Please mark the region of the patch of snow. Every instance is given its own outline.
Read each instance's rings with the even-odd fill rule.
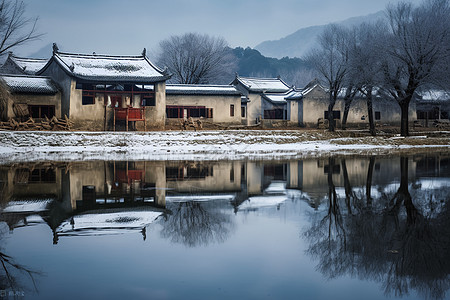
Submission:
[[[12,201],[8,202],[8,205],[1,211],[4,212],[9,212],[7,213],[16,212],[37,212],[46,211],[47,209],[48,204],[49,204],[54,200],[52,199],[47,199],[49,200],[29,201]]]
[[[386,139],[363,140],[355,144],[339,144],[342,140],[318,140],[316,136],[306,136],[300,131],[291,131],[229,130],[225,131],[205,131],[197,132],[187,131],[135,132],[44,132],[34,131],[22,132],[0,131],[0,163],[37,161],[41,160],[52,161],[118,160],[167,160],[171,161],[182,160],[202,160],[283,159],[292,159],[333,154],[370,154],[390,151],[394,149],[411,149],[440,147],[450,148],[450,145],[402,145],[380,144],[380,142],[386,143]]]
[[[162,214],[161,212],[147,211],[127,211],[123,212],[86,214],[76,215],[74,217],[64,221],[55,231],[60,235],[93,235],[118,234],[123,232],[123,230],[141,230],[153,222]]]
[[[287,196],[258,196],[254,197],[251,197],[239,205],[239,210],[254,210],[259,208],[276,206],[281,204],[287,200]]]
[[[166,196],[165,198],[166,202],[187,202],[192,201],[199,202],[203,202],[215,200],[216,201],[225,200],[230,201],[234,200],[235,196],[233,195],[187,195],[185,196]]]
[[[270,185],[264,190],[265,193],[270,194],[286,194],[286,182],[282,182],[272,181]]]

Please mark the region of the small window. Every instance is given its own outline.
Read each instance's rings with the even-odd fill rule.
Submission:
[[[28,106],[30,115],[33,118],[44,118],[46,117],[50,119],[54,116],[55,116],[55,106],[49,105],[30,105]]]
[[[381,112],[380,111],[376,111],[375,114],[375,120],[381,120]]]
[[[35,170],[30,171],[30,176],[29,174],[28,182],[33,183],[55,183],[56,181],[56,175],[55,170],[49,169],[33,169]]]
[[[338,164],[336,164],[332,166],[330,170],[330,165],[325,165],[324,168],[324,174],[328,174],[331,171],[332,174],[340,174],[340,165]]]
[[[183,118],[183,109],[180,107],[172,107],[168,106],[167,108],[166,106],[166,112],[167,118]]]
[[[95,93],[93,92],[83,91],[82,96],[82,105],[90,105],[95,104]]]
[[[339,111],[333,111],[333,119],[340,119],[341,117],[341,112]],[[328,119],[328,111],[324,111],[324,118],[327,119]]]
[[[232,103],[230,106],[230,116],[233,117],[234,117],[234,106]]]
[[[96,197],[96,191],[95,186],[91,185],[86,185],[88,186],[82,186],[82,198],[83,202],[94,203],[95,203]]]
[[[152,95],[144,95],[142,101],[142,106],[156,106],[156,104],[155,97]]]
[[[246,114],[246,110],[244,106],[242,107],[241,108],[241,117],[244,118],[245,118]]]

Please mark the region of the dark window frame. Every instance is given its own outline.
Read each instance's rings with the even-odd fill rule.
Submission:
[[[235,108],[234,104],[230,104],[230,117],[234,117],[235,115]]]
[[[169,118],[190,118],[188,117],[197,118],[201,118],[199,117],[208,118],[213,118],[213,110],[212,108],[208,108],[204,106],[166,106],[166,117]],[[187,114],[185,117],[184,113],[185,109]]]
[[[95,93],[91,91],[84,91],[83,89],[82,96],[82,105],[94,105],[95,103]]]
[[[282,108],[275,108],[277,109],[264,110],[264,119],[277,120],[284,120],[285,118],[285,110]]]
[[[333,110],[333,119],[336,120],[340,120],[341,118],[341,111],[339,110]],[[324,111],[324,119],[328,119],[328,111]]]
[[[45,118],[45,116],[50,119],[54,117],[55,115],[56,110],[55,109],[55,105],[28,105],[29,114],[33,119]]]
[[[380,119],[381,121],[381,112],[379,111],[375,111],[375,120],[379,121]]]

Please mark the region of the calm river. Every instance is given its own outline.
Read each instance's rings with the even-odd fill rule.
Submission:
[[[450,299],[450,152],[401,157],[338,157],[285,161],[231,161],[195,162],[133,161],[45,162],[0,165],[0,299],[293,299]]]

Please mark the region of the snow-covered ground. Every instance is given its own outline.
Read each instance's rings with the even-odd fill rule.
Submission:
[[[370,137],[350,138],[337,135],[331,136],[328,132],[320,131],[300,131],[229,130],[225,131],[199,131],[125,132],[40,132],[36,131],[20,132],[0,131],[0,163],[36,161],[125,160],[210,160],[271,159],[301,158],[334,154],[386,154],[400,151],[437,149],[450,150],[450,138],[428,138],[424,136],[407,138],[393,137]]]

